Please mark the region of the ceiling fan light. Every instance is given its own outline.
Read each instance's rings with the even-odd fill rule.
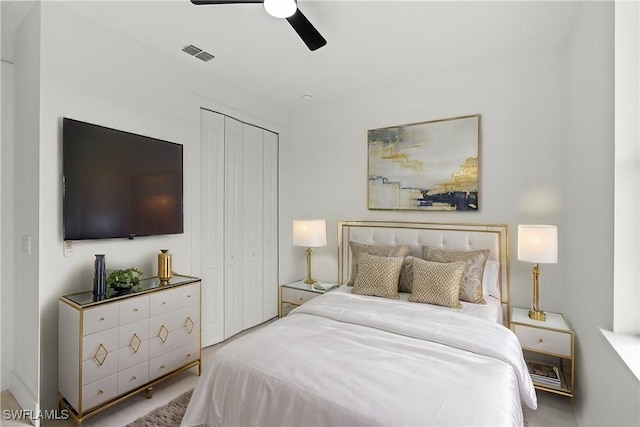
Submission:
[[[287,18],[293,15],[297,11],[297,6],[295,0],[264,0],[263,3],[266,12],[273,16],[277,18]]]

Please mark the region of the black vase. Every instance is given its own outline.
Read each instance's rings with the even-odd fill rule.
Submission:
[[[94,285],[93,290],[94,300],[98,301],[102,300],[106,298],[107,289],[106,278],[106,271],[105,254],[95,254],[94,271]]]

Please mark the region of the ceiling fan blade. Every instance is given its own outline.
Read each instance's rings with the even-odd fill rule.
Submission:
[[[263,3],[263,0],[190,0],[193,4],[198,5],[224,4],[235,4],[256,3]]]
[[[302,13],[298,8],[293,16],[286,18],[286,19],[311,51],[314,51],[322,47],[327,43],[325,39]]]

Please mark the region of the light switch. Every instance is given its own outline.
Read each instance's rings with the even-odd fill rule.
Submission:
[[[31,236],[25,235],[23,235],[22,238],[22,252],[27,254],[31,254]]]
[[[64,256],[67,257],[71,257],[73,250],[73,242],[70,240],[66,240],[68,241],[64,241],[63,250]]]

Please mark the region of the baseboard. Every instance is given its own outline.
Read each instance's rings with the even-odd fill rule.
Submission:
[[[15,371],[11,371],[11,378],[9,390],[22,409],[30,412],[36,415],[39,411],[39,406],[36,394],[31,391],[21,378],[21,377],[17,375]],[[40,423],[39,420],[30,420],[32,424],[38,427]]]

